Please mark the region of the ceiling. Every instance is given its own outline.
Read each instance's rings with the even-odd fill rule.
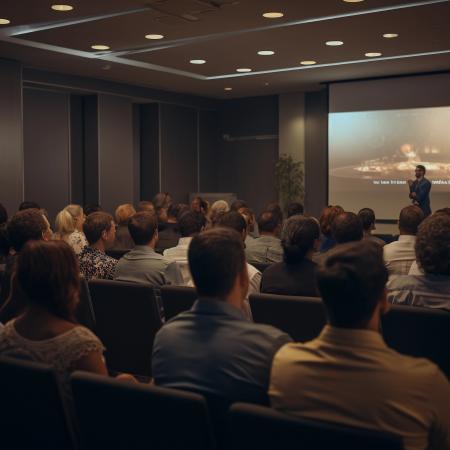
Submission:
[[[10,24],[0,26],[0,57],[20,60],[27,67],[98,78],[171,91],[217,98],[249,96],[319,89],[321,83],[344,80],[450,70],[450,0],[409,1],[405,0],[368,0],[347,2],[342,0],[200,0],[1,0],[0,17],[10,20]],[[51,4],[58,2],[74,6],[72,11],[62,12],[51,10]],[[285,15],[277,19],[263,18],[263,12],[280,11]],[[91,48],[95,43],[110,46],[108,51],[96,51]],[[343,45],[334,47],[325,45],[328,40],[343,40]],[[147,34],[159,34],[165,37],[156,41],[145,39]],[[261,50],[271,50],[275,54],[262,57],[256,53]],[[368,52],[379,52],[381,56],[371,58],[364,56]],[[197,65],[189,63],[193,59],[206,60],[205,64]],[[237,73],[236,68],[251,68],[251,73]],[[397,38],[383,38],[384,33],[397,33]],[[300,65],[305,60],[317,61],[315,65]]]

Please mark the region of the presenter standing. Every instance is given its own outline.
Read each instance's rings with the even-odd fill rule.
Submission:
[[[426,170],[425,166],[421,165],[417,165],[415,170],[415,174],[416,180],[408,180],[409,190],[410,188],[409,198],[412,199],[413,204],[417,206],[424,212],[425,216],[431,215],[430,200],[429,194],[432,186],[430,181],[424,177]]]

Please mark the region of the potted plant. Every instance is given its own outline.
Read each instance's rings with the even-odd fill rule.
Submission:
[[[296,161],[289,155],[281,155],[275,165],[275,185],[280,203],[284,210],[290,202],[299,201],[303,202],[304,196],[304,166],[303,168],[304,163],[300,161]]]

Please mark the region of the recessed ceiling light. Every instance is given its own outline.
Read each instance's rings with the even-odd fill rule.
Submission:
[[[192,64],[201,65],[206,63],[206,60],[200,59],[194,59],[190,60],[191,65]]]
[[[378,52],[369,52],[364,54],[366,55],[364,56],[369,57],[378,57],[382,55],[382,53]]]
[[[258,51],[257,54],[263,56],[267,56],[274,55],[275,53],[274,51],[268,50],[260,50],[262,51]]]
[[[236,71],[242,73],[250,72],[253,70],[249,68],[239,68],[237,69],[236,70]]]
[[[263,13],[263,17],[271,19],[274,19],[283,17],[285,15],[281,12],[265,12],[267,13]]]
[[[73,10],[75,8],[71,5],[65,4],[54,4],[51,6],[51,10],[52,9],[59,12],[65,12]]]
[[[109,46],[101,44],[95,44],[97,45],[92,45],[91,48],[95,50],[109,50],[110,48]]]
[[[269,82],[265,82],[264,85],[265,86],[269,86],[270,83]]]
[[[305,61],[301,61],[300,64],[303,65],[312,65],[316,64],[316,61],[312,60],[303,60]]]
[[[10,20],[4,18],[0,18],[0,25],[5,25],[10,24]]]
[[[233,88],[231,87],[225,87],[224,90],[227,91],[232,91]]]
[[[163,35],[159,34],[149,34],[144,36],[146,37],[144,38],[151,40],[156,40],[163,39],[164,37]]]
[[[399,36],[397,33],[386,33],[382,35],[384,36],[382,37],[387,38],[395,38]]]
[[[329,46],[340,46],[344,44],[344,42],[342,41],[336,40],[332,40],[330,41],[326,41],[326,45]]]

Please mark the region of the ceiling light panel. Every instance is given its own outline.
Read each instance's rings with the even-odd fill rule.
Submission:
[[[257,52],[258,55],[263,56],[270,56],[275,54],[275,52],[271,50],[261,50]]]
[[[51,7],[52,10],[59,12],[66,12],[71,11],[75,8],[71,5],[67,4],[53,4]]]

